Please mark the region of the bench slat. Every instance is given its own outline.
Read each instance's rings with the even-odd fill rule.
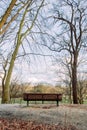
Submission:
[[[47,94],[43,93],[24,93],[23,96],[23,100],[26,101],[27,101],[27,106],[29,103],[29,101],[57,101],[57,107],[58,105],[58,101],[61,101],[62,99],[62,94],[53,94],[45,93]]]

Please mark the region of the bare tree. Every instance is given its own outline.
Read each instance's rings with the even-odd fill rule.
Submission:
[[[68,87],[67,91],[68,89],[69,100],[71,104],[72,102],[72,88],[71,83],[72,79],[71,66],[69,59],[69,57],[65,57],[65,59],[63,59],[61,65],[65,68],[65,72],[64,70],[65,74],[64,72],[65,78],[63,81],[65,83],[66,87]]]
[[[55,30],[55,34],[51,37],[52,41],[50,43],[48,42],[44,45],[52,51],[56,52],[60,52],[68,56],[69,55],[70,57],[70,61],[69,59],[71,70],[71,74],[72,80],[71,80],[73,96],[73,103],[76,104],[78,103],[77,92],[77,70],[78,58],[80,54],[82,49],[87,46],[86,42],[87,24],[87,6],[87,2],[84,0],[80,1],[68,0],[64,0],[60,1],[61,0],[57,1],[56,0],[56,4],[54,3],[53,11],[53,15],[49,17],[50,19],[53,18],[54,20],[55,26],[54,24]]]
[[[20,78],[19,77],[15,77],[14,80],[13,78],[10,84],[10,102],[11,100],[11,103],[13,98],[15,103],[15,99],[18,98],[22,99],[22,96],[23,94],[26,90],[26,88],[27,90],[29,86],[27,85],[26,87],[26,84],[24,84],[22,85],[19,80]],[[20,75],[20,77],[21,77],[21,76]]]
[[[19,49],[27,35],[29,34],[33,27],[38,16],[39,12],[39,11],[43,5],[44,1],[45,0],[42,0],[39,4],[39,1],[30,0],[32,1],[30,1],[28,0],[24,10],[23,9],[22,15],[22,19],[21,17],[19,28],[16,39],[15,40],[15,47],[13,51],[12,56],[10,60],[10,62],[7,73],[5,81],[4,89],[3,93],[4,91],[2,98],[3,96],[2,103],[8,103],[10,100],[10,88],[9,84],[10,86],[10,81],[12,73],[14,66],[15,61],[18,53]],[[28,19],[29,21],[29,18],[30,18],[30,22],[27,22],[26,19]],[[29,17],[28,16],[29,16],[31,17]]]
[[[11,13],[11,12],[17,1],[18,0],[12,0],[9,6],[6,10],[0,21],[0,34],[2,31],[3,27],[6,23],[8,18]],[[9,20],[12,21],[12,20],[13,19]]]
[[[83,73],[83,74],[78,75],[78,84],[77,82],[78,86],[77,88],[78,94],[78,100],[80,104],[83,104],[84,102],[85,97],[86,99],[87,89],[87,83],[86,74]]]
[[[0,67],[3,69],[0,70],[1,76],[1,80],[2,94],[2,100],[3,98],[4,90],[5,82],[7,74],[7,70],[9,62],[10,56],[10,55],[9,53],[7,57],[3,57],[5,56],[2,54],[0,54],[0,59],[1,63],[0,61]]]
[[[0,16],[1,17],[0,24],[0,35],[2,35],[8,30],[11,25],[17,18],[20,14],[21,11],[24,10],[25,6],[26,6],[28,1],[24,2],[26,1],[16,0],[11,0],[11,1],[8,7],[5,12],[2,16]],[[29,0],[32,1],[34,0]]]

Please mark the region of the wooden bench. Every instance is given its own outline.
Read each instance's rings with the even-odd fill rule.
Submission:
[[[45,93],[47,94],[43,93],[24,93],[23,96],[23,100],[26,101],[27,101],[27,106],[29,106],[29,101],[42,101],[42,105],[44,102],[45,101],[56,101],[57,102],[57,106],[59,106],[59,101],[63,100],[62,99],[62,94],[55,94],[51,93],[53,94]]]

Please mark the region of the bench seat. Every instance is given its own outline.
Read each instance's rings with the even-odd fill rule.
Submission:
[[[50,93],[52,94],[48,93],[24,93],[23,96],[23,100],[26,101],[27,101],[27,106],[29,106],[29,101],[42,101],[42,103],[45,101],[56,101],[57,102],[57,106],[59,106],[59,101],[63,100],[62,99],[62,94],[58,94]]]

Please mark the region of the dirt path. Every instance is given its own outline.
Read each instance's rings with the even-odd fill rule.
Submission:
[[[61,105],[58,107],[57,107],[53,105],[42,105],[38,104],[40,105],[34,104],[36,105],[32,105],[29,107],[24,106],[26,105],[13,104],[15,105],[10,104],[8,105],[0,105],[0,118],[7,118],[11,119],[12,118],[16,118],[24,120],[35,121],[38,123],[44,123],[49,124],[53,125],[51,124],[70,125],[74,125],[80,130],[87,130],[87,106],[85,105]]]

